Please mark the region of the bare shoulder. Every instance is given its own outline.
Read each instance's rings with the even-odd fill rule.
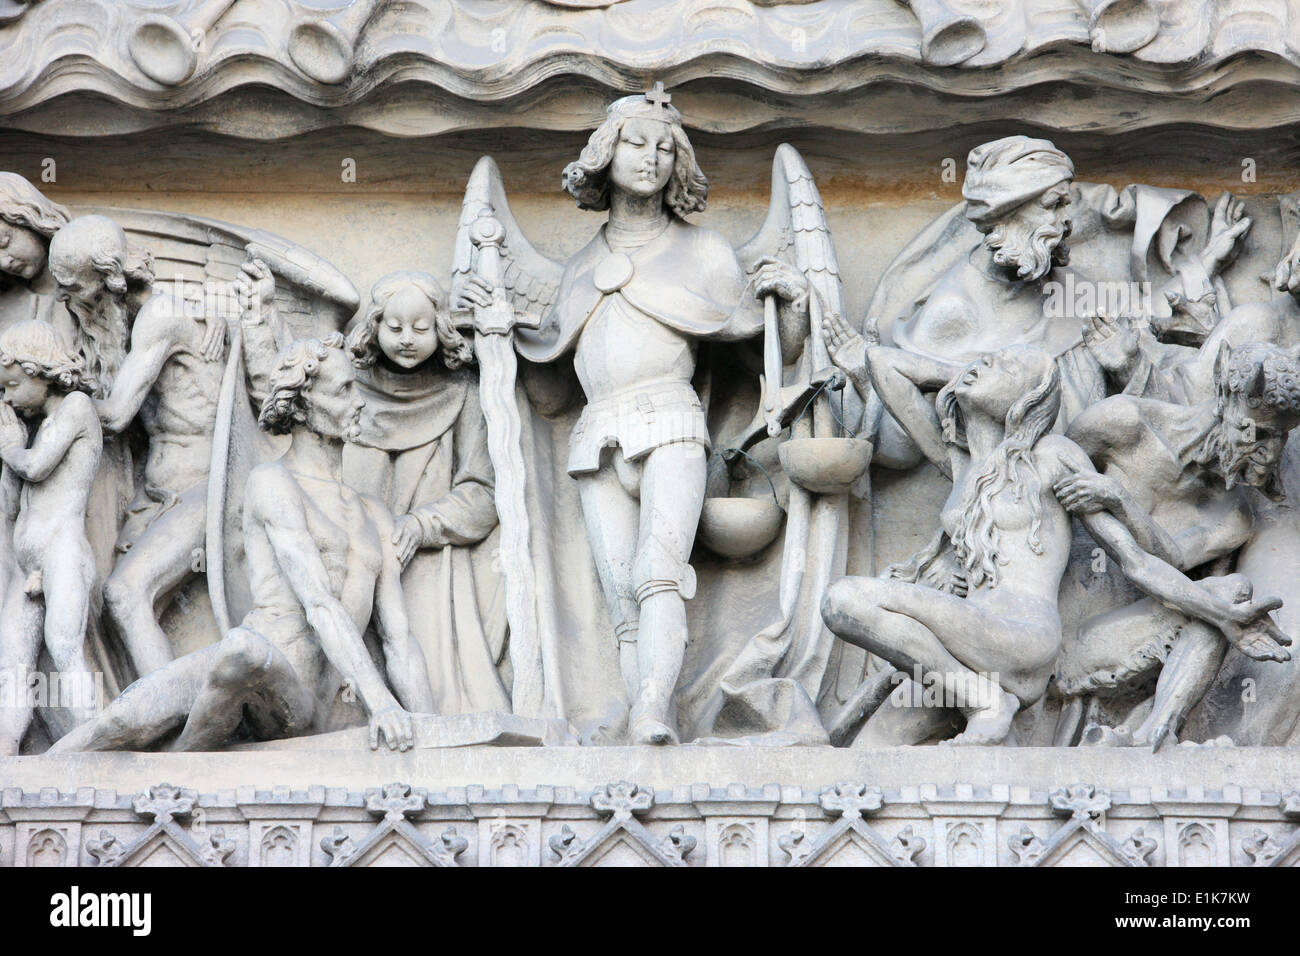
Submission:
[[[158,292],[151,296],[141,307],[132,325],[131,340],[134,347],[153,345],[161,341],[177,342],[192,326],[198,328],[197,320],[185,314],[182,302],[167,292]]]
[[[263,520],[288,518],[301,510],[293,505],[301,505],[301,489],[289,469],[278,460],[259,464],[251,470],[245,485],[244,503],[247,511]]]
[[[1034,456],[1045,485],[1053,483],[1061,477],[1083,471],[1096,471],[1090,458],[1078,444],[1066,435],[1050,434],[1040,439],[1034,447]]]
[[[1114,395],[1095,403],[1084,410],[1072,420],[1065,433],[1071,441],[1093,451],[1092,446],[1100,442],[1113,445],[1139,440],[1146,425],[1151,409],[1143,406],[1165,404],[1129,395]]]
[[[94,431],[99,432],[99,417],[93,401],[89,395],[82,391],[76,390],[68,393],[59,405],[56,414],[59,418],[83,426],[94,425]]]

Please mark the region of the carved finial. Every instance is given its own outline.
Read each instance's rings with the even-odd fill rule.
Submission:
[[[1089,785],[1077,784],[1053,791],[1050,796],[1051,805],[1059,813],[1077,817],[1097,818],[1111,806],[1110,794],[1107,790]]]
[[[619,781],[608,785],[592,794],[591,801],[592,808],[602,813],[612,813],[615,819],[629,819],[635,814],[648,810],[653,804],[653,791],[640,789],[636,784],[626,781]]]
[[[195,793],[166,783],[162,783],[145,791],[134,798],[132,806],[137,814],[151,816],[159,823],[165,823],[175,816],[186,816],[192,811],[197,798]]]
[[[371,790],[366,792],[366,807],[370,812],[378,814],[382,813],[388,822],[398,822],[408,815],[424,809],[426,797],[423,791],[413,791],[409,784],[392,783],[384,786],[381,791]]]
[[[832,787],[822,790],[819,795],[819,802],[825,811],[835,817],[842,814],[855,815],[862,815],[879,809],[882,805],[882,795],[879,788],[869,788],[864,784],[848,782],[841,782]]]
[[[1121,846],[1121,850],[1127,858],[1142,865],[1147,865],[1147,858],[1157,848],[1158,844],[1156,840],[1145,835],[1143,828],[1138,828],[1124,842]]]
[[[896,835],[890,846],[891,855],[900,862],[907,863],[912,862],[928,847],[928,842],[922,837],[914,832],[913,826],[909,825]]]

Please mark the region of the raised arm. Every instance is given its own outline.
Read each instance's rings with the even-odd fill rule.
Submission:
[[[395,738],[402,750],[410,747],[412,738],[409,715],[394,713],[401,710],[366,649],[363,638],[344,606],[331,591],[327,571],[307,525],[301,490],[286,469],[278,465],[265,465],[253,470],[245,500],[266,535],[284,579],[302,605],[307,622],[317,636],[328,659],[345,679],[353,685],[371,718],[371,745],[377,746],[379,729],[383,729],[391,747]]]
[[[63,460],[74,442],[86,432],[86,418],[76,413],[80,410],[89,416],[94,414],[91,398],[80,392],[72,392],[64,400],[54,414],[47,419],[30,448],[24,447],[13,425],[21,426],[12,407],[0,402],[0,458],[19,478],[29,482],[40,482],[46,479]]]
[[[241,308],[243,351],[250,398],[259,406],[269,393],[268,380],[279,352],[292,338],[287,325],[275,307],[275,278],[269,267],[258,258],[243,263],[232,284]]]
[[[375,589],[375,622],[382,642],[389,680],[403,706],[408,710],[420,713],[434,713],[436,705],[428,677],[424,655],[411,633],[401,581],[402,567],[397,551],[392,543],[394,523],[388,511],[376,500],[364,498],[364,506],[377,527],[382,549],[381,563]]]
[[[1191,580],[1169,563],[1143,549],[1122,520],[1107,509],[1078,515],[1085,528],[1135,585],[1164,604],[1218,628],[1231,643],[1254,659],[1284,661],[1291,657],[1282,647],[1292,642],[1269,617],[1269,612],[1281,606],[1281,599],[1271,598],[1230,604]],[[1080,449],[1066,438],[1055,438],[1050,448],[1058,453],[1054,485],[1071,472],[1086,472],[1092,466]]]

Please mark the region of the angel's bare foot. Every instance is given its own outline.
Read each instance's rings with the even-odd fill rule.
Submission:
[[[1133,746],[1135,742],[1129,728],[1123,725],[1115,727],[1108,727],[1098,724],[1091,724],[1084,729],[1078,746],[1101,747],[1124,747]]]
[[[1005,741],[1011,729],[1012,721],[1019,708],[1019,701],[1011,694],[1002,692],[994,703],[987,707],[973,710],[968,714],[965,730],[946,743],[956,746],[987,745],[1001,744]]]

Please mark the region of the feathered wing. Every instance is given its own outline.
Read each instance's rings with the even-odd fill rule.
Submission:
[[[342,272],[306,248],[269,232],[190,215],[133,209],[110,208],[99,211],[121,224],[131,242],[151,251],[159,291],[181,282],[188,297],[200,296],[206,307],[226,309],[232,330],[218,402],[209,475],[206,554],[207,588],[219,629],[223,632],[239,621],[251,606],[242,533],[243,486],[251,469],[281,451],[282,444],[259,430],[247,385],[241,334],[229,285],[250,254],[264,261],[276,277],[275,307],[293,337],[319,336],[343,328],[359,307],[358,291]]]
[[[726,736],[785,734],[793,738],[823,740],[825,736],[816,708],[824,690],[842,683],[839,672],[846,672],[850,686],[856,686],[865,660],[859,651],[850,662],[820,618],[820,596],[831,579],[846,572],[844,540],[854,513],[868,507],[864,500],[850,505],[849,495],[816,496],[791,485],[779,594],[779,618],[750,640],[722,677],[722,705],[715,723],[716,731]],[[752,275],[764,257],[773,257],[795,266],[805,277],[813,293],[808,324],[781,329],[784,359],[801,358],[796,375],[804,378],[831,365],[818,317],[822,309],[844,315],[843,293],[837,258],[818,189],[801,155],[785,143],[777,149],[773,165],[772,194],[768,215],[759,231],[737,251],[742,266]],[[861,420],[862,402],[847,394],[843,420],[851,430]],[[848,541],[849,563],[855,566],[854,551],[864,551],[869,562],[870,540]],[[809,437],[811,415],[795,426],[792,437]],[[811,426],[822,436],[833,435],[819,422]]]
[[[473,223],[482,215],[493,215],[506,231],[501,246],[501,260],[503,284],[516,311],[540,316],[545,314],[555,301],[565,265],[543,255],[532,246],[511,212],[499,169],[492,158],[485,156],[478,161],[467,184],[455,243],[453,261],[453,296],[460,283],[474,271],[475,249],[470,233]]]

